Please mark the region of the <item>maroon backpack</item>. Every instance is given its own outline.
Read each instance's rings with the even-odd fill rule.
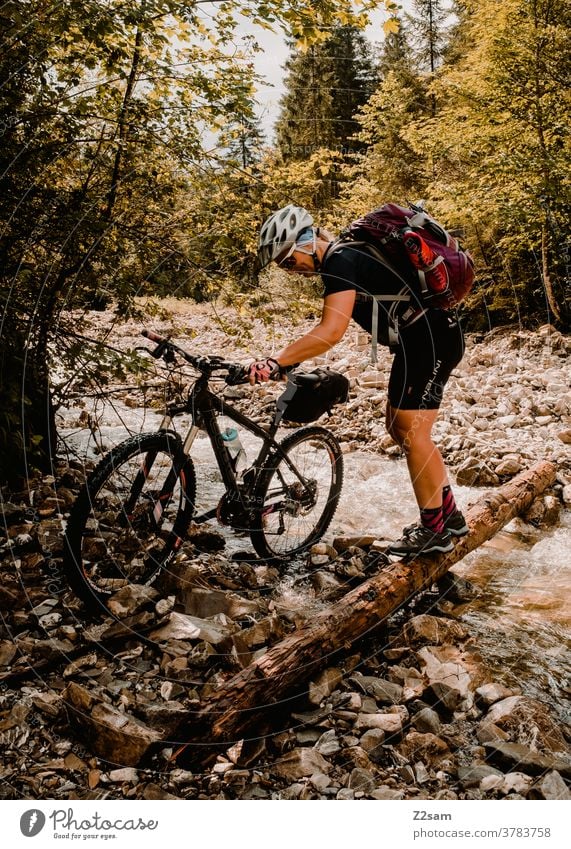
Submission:
[[[474,281],[474,264],[471,256],[447,230],[435,220],[420,206],[412,204],[407,209],[391,202],[368,213],[350,224],[340,236],[338,246],[347,241],[365,243],[378,250],[396,270],[400,269],[410,278],[411,267],[418,275],[422,299],[427,305],[445,309],[452,309],[462,301],[471,289]]]

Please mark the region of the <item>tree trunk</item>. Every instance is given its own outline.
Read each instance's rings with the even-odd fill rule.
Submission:
[[[544,288],[549,306],[554,317],[558,323],[562,324],[562,316],[554,292],[549,268],[548,247],[548,238],[546,225],[542,225],[541,236],[541,245],[542,273]]]
[[[264,710],[275,705],[287,695],[300,693],[300,686],[312,676],[325,659],[369,633],[398,608],[418,592],[429,587],[467,554],[495,535],[509,520],[529,507],[536,496],[555,481],[556,468],[552,463],[542,462],[490,493],[486,493],[466,514],[470,530],[469,534],[457,542],[453,552],[395,563],[347,594],[326,611],[313,617],[311,622],[277,644],[218,689],[198,713],[192,713],[177,729],[174,739],[178,741],[190,740],[188,744],[175,751],[174,758],[184,753],[185,759],[202,759],[207,753],[203,743],[228,746],[241,739],[251,727],[263,721]],[[196,750],[191,749],[196,741]]]

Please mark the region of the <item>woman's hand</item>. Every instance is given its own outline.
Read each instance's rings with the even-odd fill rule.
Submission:
[[[266,382],[271,379],[278,379],[282,374],[280,365],[274,358],[267,358],[265,359],[252,362],[247,368],[248,379],[251,385]]]

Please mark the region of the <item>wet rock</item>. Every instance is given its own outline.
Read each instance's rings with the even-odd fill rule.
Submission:
[[[343,750],[343,766],[345,770],[357,767],[363,769],[372,769],[372,763],[367,752],[360,746],[357,745],[355,746],[348,747]]]
[[[509,736],[507,732],[490,722],[485,720],[483,720],[479,725],[476,732],[478,741],[482,744],[489,742],[500,741],[509,741]]]
[[[135,784],[139,782],[139,775],[137,770],[131,767],[125,767],[109,771],[109,780],[115,783],[126,782]]]
[[[338,593],[342,593],[346,591],[345,583],[330,573],[322,571],[316,571],[311,576],[311,583],[317,594],[325,596],[332,596]]]
[[[367,754],[370,760],[375,763],[380,762],[384,756],[384,750],[381,748],[385,740],[385,731],[379,728],[373,728],[366,731],[360,738],[360,746]]]
[[[525,797],[532,782],[532,778],[524,773],[520,772],[513,772],[505,775],[504,780],[499,789],[505,795],[512,793],[516,793]]]
[[[553,720],[544,704],[534,699],[521,695],[515,695],[504,699],[492,705],[485,717],[487,721],[499,726],[508,732],[512,741],[528,745],[533,741],[534,747],[553,752],[564,752],[567,748],[567,743],[557,723]]]
[[[355,800],[355,791],[350,788],[341,788],[338,792],[336,796],[336,800]]]
[[[385,785],[382,785],[371,792],[370,795],[372,799],[381,800],[399,800],[404,799],[405,795],[404,791],[392,788]]]
[[[473,600],[479,595],[479,591],[477,587],[468,580],[449,571],[438,581],[438,589],[444,598],[455,603],[461,603]]]
[[[501,477],[510,477],[522,470],[523,466],[519,461],[513,458],[506,458],[496,465],[494,469],[495,474]]]
[[[418,656],[426,663],[425,672],[429,685],[436,698],[449,710],[455,711],[462,704],[471,698],[471,677],[466,668],[460,662],[440,662],[433,652],[429,648],[425,647],[418,652]]]
[[[340,751],[341,747],[335,731],[335,729],[331,729],[321,734],[316,742],[314,747],[316,751],[323,755],[324,757],[328,757]]]
[[[502,783],[505,775],[499,770],[487,764],[474,764],[469,766],[458,766],[458,779],[462,787],[465,789],[478,786],[483,779],[489,776],[499,777]]]
[[[554,770],[571,779],[571,758],[548,754],[543,754],[533,750],[527,746],[517,743],[492,741],[484,744],[486,759],[501,766],[505,765],[509,767],[514,766],[522,768],[527,772],[533,775],[550,770]]]
[[[456,481],[459,486],[480,486],[497,485],[499,481],[498,475],[479,459],[470,457],[461,464],[456,470]]]
[[[200,618],[209,618],[222,613],[233,619],[238,619],[248,616],[254,616],[264,609],[264,603],[258,600],[249,600],[235,594],[218,590],[191,587],[178,594],[186,614]]]
[[[266,740],[262,738],[260,739],[248,739],[242,740],[232,746],[226,753],[230,761],[237,766],[244,767],[248,767],[255,763],[261,757],[266,753]]]
[[[403,628],[402,636],[407,645],[413,647],[425,645],[439,645],[465,639],[469,634],[464,626],[457,622],[425,614],[421,614],[412,618]]]
[[[530,789],[529,796],[534,799],[555,800],[567,800],[571,799],[571,792],[559,772],[552,770],[538,780]]]
[[[312,705],[319,706],[323,700],[329,696],[340,684],[343,679],[343,674],[339,668],[331,667],[322,671],[314,681],[309,681],[308,700]]]
[[[109,599],[108,606],[111,613],[119,618],[122,618],[136,613],[144,607],[157,600],[159,595],[157,591],[151,587],[140,585],[131,584],[122,588]]]
[[[370,729],[375,728],[380,729],[388,735],[401,734],[403,727],[403,721],[401,716],[397,714],[385,713],[359,713],[355,725],[356,729]]]
[[[315,789],[318,792],[322,792],[331,785],[332,781],[328,776],[322,773],[316,773],[310,777],[309,782]]]
[[[402,700],[403,692],[403,687],[396,683],[372,676],[356,675],[349,678],[349,682],[366,694],[371,696],[378,702],[382,704],[398,704]]]
[[[284,755],[281,759],[270,766],[270,772],[288,780],[293,780],[298,779],[318,773],[328,774],[332,768],[330,763],[318,752],[314,749],[298,747]]]
[[[108,704],[96,703],[89,714],[86,710],[84,693],[80,693],[76,687],[69,686],[63,693],[63,698],[70,709],[70,718],[73,725],[97,756],[114,763],[120,763],[126,766],[136,766],[149,751],[152,746],[161,740],[161,734],[151,729],[136,719],[125,714]]]
[[[426,764],[436,764],[450,753],[448,745],[439,737],[431,733],[427,733],[421,734],[415,731],[410,731],[406,735],[403,741],[398,747],[398,751],[409,761],[414,762],[421,760]]]
[[[360,791],[366,794],[370,794],[375,788],[376,784],[374,775],[368,770],[357,767],[350,772],[347,787],[354,790],[356,793]]]
[[[438,714],[430,708],[423,708],[414,715],[411,722],[419,733],[430,733],[436,735],[440,734],[441,724]]]
[[[500,683],[494,682],[480,686],[475,691],[479,701],[486,706],[490,706],[499,701],[515,695],[519,695],[519,691],[506,687]]]
[[[151,633],[151,640],[162,641],[171,639],[178,640],[200,640],[215,646],[219,645],[229,638],[237,627],[231,622],[225,621],[222,614],[214,621],[206,620],[173,611],[170,615],[168,623]]]
[[[225,548],[226,542],[223,535],[215,529],[193,524],[188,534],[188,539],[199,551],[206,552],[216,552],[221,551]]]
[[[484,777],[478,786],[480,791],[485,794],[494,791],[501,791],[504,784],[503,777],[496,775],[491,774]]]
[[[6,667],[10,666],[18,651],[13,642],[9,641],[2,641],[0,644],[0,667]]]
[[[339,553],[345,552],[351,548],[366,549],[372,545],[375,541],[377,537],[370,535],[362,535],[360,536],[344,536],[336,537],[333,541],[333,548]]]

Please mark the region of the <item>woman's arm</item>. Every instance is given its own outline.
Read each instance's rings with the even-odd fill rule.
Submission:
[[[351,318],[356,295],[355,290],[348,290],[327,295],[324,300],[324,304],[320,323],[305,335],[276,354],[275,359],[283,366],[292,365],[310,359],[323,353],[339,342],[345,333]]]

